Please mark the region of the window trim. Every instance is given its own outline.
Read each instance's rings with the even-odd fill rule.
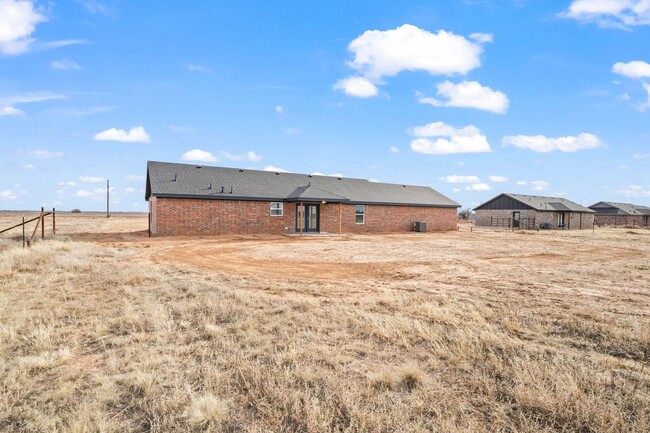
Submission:
[[[284,209],[283,202],[270,202],[270,216],[273,217],[280,217],[284,216]],[[280,212],[275,214],[274,215],[274,210]],[[274,209],[274,205],[279,205],[275,208]]]
[[[366,206],[367,205],[355,205],[355,224],[359,225],[363,225],[365,224]],[[357,219],[358,215],[362,217],[362,221],[358,223]],[[362,207],[362,211],[361,213],[357,212],[359,207]]]

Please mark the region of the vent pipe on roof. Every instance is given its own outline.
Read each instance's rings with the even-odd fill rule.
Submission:
[[[175,173],[173,181],[175,181],[173,182],[177,181],[177,173]]]
[[[231,185],[230,194],[234,193],[233,192],[233,188]]]
[[[208,189],[210,189],[211,191],[212,187],[212,183],[210,181]]]
[[[225,192],[225,188],[226,187],[222,186],[221,191],[221,193],[224,193]]]

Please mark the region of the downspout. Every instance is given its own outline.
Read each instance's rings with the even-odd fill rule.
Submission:
[[[299,213],[298,211],[299,217],[299,222],[300,232],[300,236],[303,236],[303,229],[304,211],[304,207],[302,202],[300,202]]]

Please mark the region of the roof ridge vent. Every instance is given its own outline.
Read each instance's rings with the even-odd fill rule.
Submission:
[[[194,167],[197,169],[201,169],[203,167],[198,165]]]
[[[338,180],[342,180],[342,177],[338,177]]]
[[[237,170],[241,173],[245,171],[242,169]]]

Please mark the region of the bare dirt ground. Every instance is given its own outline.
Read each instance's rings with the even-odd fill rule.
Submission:
[[[649,431],[650,421],[650,230],[604,229],[577,231],[512,232],[471,229],[464,224],[458,232],[329,237],[276,237],[272,236],[148,238],[146,214],[108,218],[84,214],[57,216],[57,238],[100,249],[87,253],[125,277],[104,277],[104,283],[79,282],[83,295],[113,305],[114,299],[100,285],[106,284],[142,311],[137,317],[164,317],[164,326],[127,318],[105,330],[94,321],[100,339],[130,353],[163,353],[172,367],[194,371],[186,376],[153,380],[147,392],[175,388],[174,399],[138,409],[159,417],[158,428],[236,431]],[[29,294],[12,282],[18,273],[0,269],[0,303],[30,311]],[[138,403],[120,405],[96,410],[98,419],[120,419],[115,431],[151,431],[127,419]],[[206,422],[190,423],[187,413],[208,390],[204,407],[212,396],[229,408],[222,417],[196,416]],[[101,366],[112,359],[104,347],[83,350],[69,362],[90,363],[83,369],[113,378]],[[0,331],[5,330],[6,367],[14,356],[38,356],[13,341],[21,326],[0,320]],[[15,233],[0,236],[0,251],[19,239]],[[58,267],[73,266],[63,280],[73,285],[75,265],[65,262]],[[26,266],[37,286],[44,271]],[[0,229],[10,224],[15,215],[0,214]],[[220,353],[205,355],[213,340]],[[189,347],[184,355],[172,355],[181,347]],[[124,310],[107,308],[120,318]],[[67,246],[55,254],[72,254]],[[70,426],[62,414],[59,426]],[[5,425],[16,427],[15,415]],[[98,426],[91,418],[83,425]],[[0,431],[3,425],[0,397]],[[60,302],[51,308],[65,309]]]

